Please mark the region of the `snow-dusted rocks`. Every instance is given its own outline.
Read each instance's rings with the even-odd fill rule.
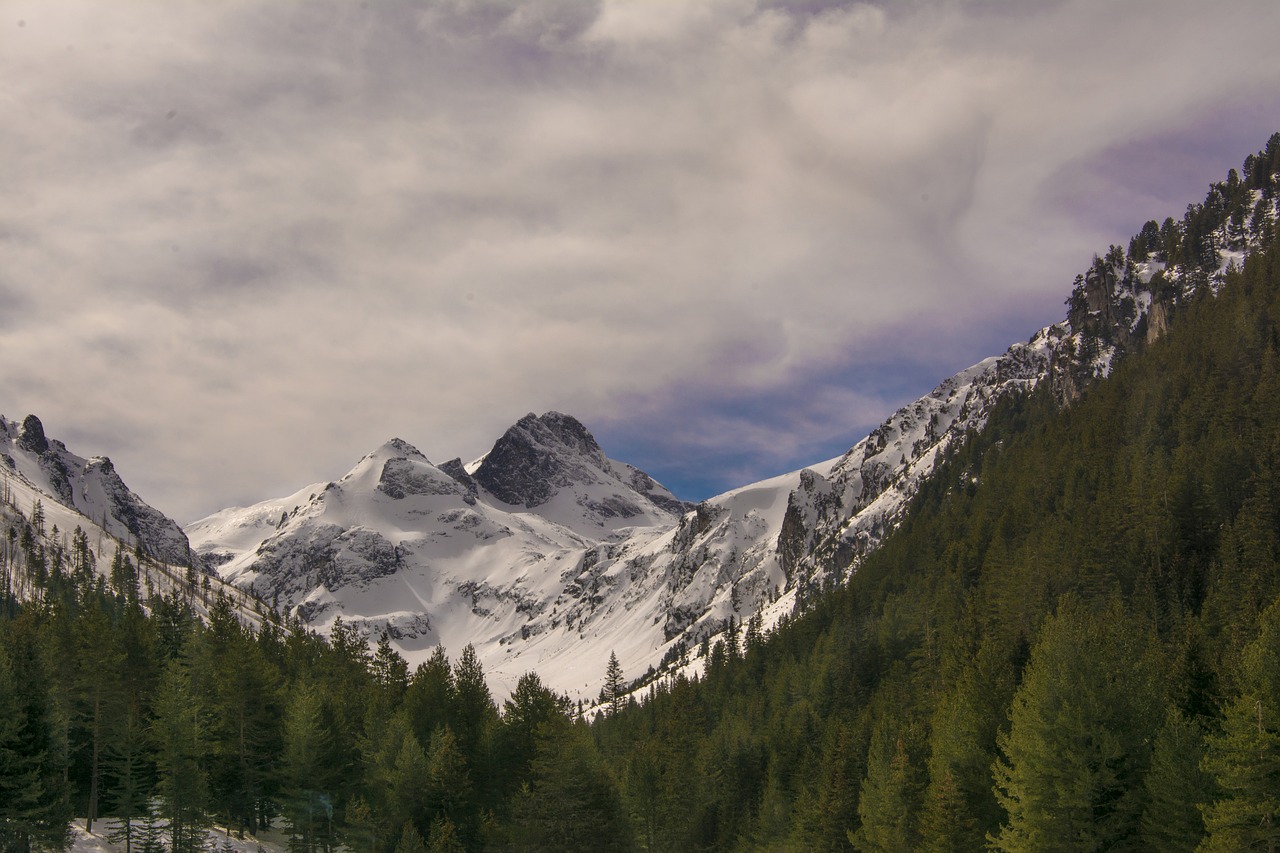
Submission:
[[[48,439],[38,417],[29,414],[19,425],[0,416],[0,461],[8,478],[27,487],[32,495],[43,495],[83,517],[87,522],[102,528],[108,535],[132,545],[140,546],[145,553],[159,561],[173,565],[190,566],[194,559],[187,538],[178,524],[144,502],[126,486],[107,457],[83,458],[69,451],[61,441]]]
[[[661,524],[688,508],[647,475],[630,465],[608,459],[593,437],[576,418],[556,412],[550,412],[539,417],[529,413],[504,433],[474,471],[474,480],[500,503],[526,508],[578,530],[584,522],[588,529]]]

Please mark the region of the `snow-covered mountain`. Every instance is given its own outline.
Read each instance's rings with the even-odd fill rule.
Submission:
[[[433,464],[406,443],[393,440],[365,458],[342,479],[247,508],[225,510],[186,528],[196,549],[229,581],[247,586],[323,628],[340,615],[377,635],[385,627],[412,663],[440,642],[453,651],[472,643],[500,692],[533,668],[553,687],[581,697],[594,698],[612,651],[630,679],[687,655],[703,639],[758,615],[765,628],[802,605],[807,590],[848,573],[899,522],[911,498],[948,448],[982,426],[998,401],[1049,382],[1058,400],[1067,406],[1125,355],[1151,343],[1166,331],[1183,301],[1203,290],[1214,292],[1228,268],[1274,237],[1280,182],[1279,133],[1264,152],[1247,160],[1243,177],[1234,172],[1179,221],[1149,222],[1125,250],[1114,245],[1074,282],[1065,319],[943,381],[932,392],[899,410],[840,457],[726,493],[689,508],[636,468],[608,459],[582,424],[565,414],[526,415],[478,462]]]
[[[437,466],[405,441],[393,439],[363,458],[342,479],[305,488],[285,498],[223,511],[187,526],[194,548],[225,578],[323,628],[340,617],[378,636],[385,628],[411,662],[424,659],[438,643],[455,650],[472,643],[499,688],[511,688],[522,673],[556,658],[557,686],[583,691],[602,674],[609,651],[598,661],[578,647],[588,627],[596,630],[616,582],[606,571],[627,553],[675,526],[686,506],[640,470],[608,458],[584,426],[572,417],[553,412],[538,417],[530,414],[511,427],[482,459],[465,467],[458,458]]]
[[[147,504],[125,485],[108,457],[97,456],[86,459],[73,453],[60,441],[46,438],[42,423],[36,415],[29,415],[19,424],[0,416],[0,465],[10,488],[23,490],[30,503],[37,499],[42,500],[46,513],[50,512],[49,504],[55,503],[74,512],[61,524],[64,531],[83,525],[81,518],[128,545],[130,552],[138,545],[144,553],[158,561],[179,566],[194,566],[194,557],[185,534],[178,524]]]
[[[256,625],[266,619],[264,606],[242,590],[226,585],[219,579],[207,574],[178,524],[144,502],[126,486],[107,457],[82,458],[69,450],[61,441],[46,437],[41,420],[30,414],[20,423],[0,417],[0,531],[6,531],[5,552],[0,587],[23,600],[39,594],[38,585],[31,581],[26,542],[41,555],[42,573],[60,560],[70,561],[78,536],[87,550],[87,568],[109,581],[116,551],[136,559],[138,589],[146,608],[152,595],[181,597],[203,618],[220,595],[226,597],[243,623]]]

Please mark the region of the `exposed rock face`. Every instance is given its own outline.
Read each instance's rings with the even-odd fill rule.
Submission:
[[[451,477],[465,489],[469,497],[468,502],[474,504],[475,498],[478,491],[478,484],[475,480],[466,470],[461,458],[455,458],[440,465],[440,470]]]
[[[28,414],[24,420],[17,439],[18,446],[24,450],[38,455],[47,452],[49,446],[43,428],[42,422],[33,414]]]
[[[87,496],[101,495],[108,515],[118,520],[148,554],[164,562],[179,565],[193,565],[195,561],[186,536],[175,522],[144,502],[126,486],[108,457],[93,457],[85,463],[82,469],[82,489]]]
[[[654,508],[665,514],[678,514],[689,508],[642,472],[631,466],[608,459],[590,432],[574,417],[556,412],[549,412],[539,417],[531,413],[522,418],[499,439],[474,473],[474,482],[503,503],[532,510],[547,504],[563,491],[579,490],[576,501],[602,522],[650,517]]]
[[[1153,343],[1168,332],[1171,307],[1166,301],[1156,301],[1152,306],[1148,314],[1145,335],[1145,342],[1149,344]]]
[[[523,417],[498,440],[475,473],[474,480],[501,501],[531,509],[545,503],[561,488],[591,478],[588,465],[603,470],[609,465],[603,452],[585,427],[571,416],[550,412],[540,418],[531,413]]]

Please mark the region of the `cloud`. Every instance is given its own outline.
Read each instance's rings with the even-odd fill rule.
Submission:
[[[435,2],[13,3],[0,10],[0,73],[7,80],[0,177],[0,411],[13,418],[34,410],[80,453],[109,453],[135,490],[181,520],[333,477],[390,435],[404,435],[435,459],[478,455],[520,414],[560,408],[618,440],[610,455],[668,472],[693,493],[839,452],[897,403],[1060,316],[1067,286],[1093,252],[1124,240],[1148,218],[1175,215],[1278,128],[1280,61],[1270,43],[1280,9],[1263,0],[1215,6],[1189,2],[992,4],[653,2]]]

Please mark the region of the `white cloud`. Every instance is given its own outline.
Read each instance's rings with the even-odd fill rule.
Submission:
[[[841,389],[834,369],[858,362],[952,371],[1007,344],[980,331],[1055,321],[1068,284],[1091,252],[1128,236],[1148,216],[1175,214],[1274,131],[1280,63],[1271,43],[1280,12],[1269,0],[1223,4],[1065,2],[1050,4],[800,4],[601,2],[274,3],[14,2],[0,6],[0,107],[0,309],[21,315],[0,320],[0,411],[13,418],[34,410],[81,453],[110,453],[135,489],[180,520],[336,475],[377,442],[398,433],[435,458],[476,455],[525,410],[566,409],[587,422],[667,424],[672,459],[694,449],[680,418],[713,424],[717,441],[777,464],[899,396],[865,371]],[[1126,158],[1157,156],[1190,142],[1216,156],[1194,185],[1127,186]],[[783,418],[756,425],[734,408],[806,383],[859,407],[808,407],[803,429]],[[1122,211],[1155,200],[1169,210],[1135,210],[1125,231],[1113,233]],[[1206,115],[1234,124],[1230,135],[1203,126]],[[1081,215],[1100,206],[1115,211],[1104,224]]]

